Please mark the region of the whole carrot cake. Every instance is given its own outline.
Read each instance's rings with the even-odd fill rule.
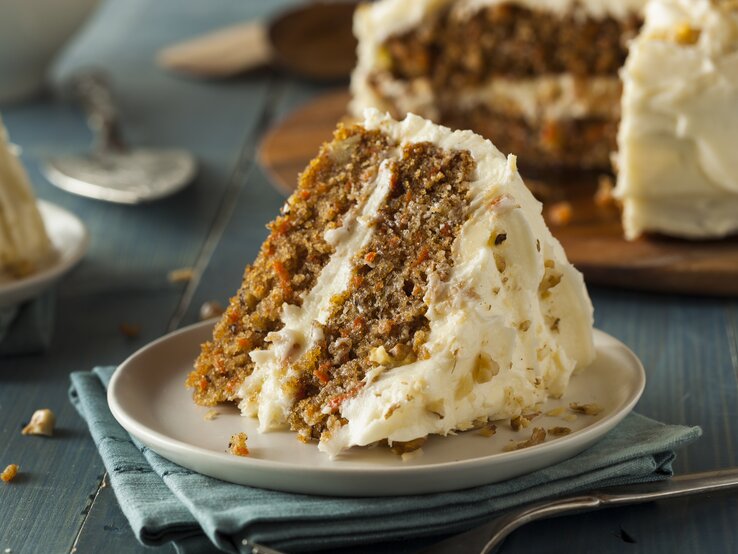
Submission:
[[[735,151],[738,134],[738,4],[733,0],[653,0],[648,4],[643,31],[634,42],[624,70],[623,119],[619,134],[618,177],[616,193],[623,202],[623,225],[627,237],[633,239],[645,233],[658,233],[693,239],[719,238],[738,233],[738,156]]]
[[[0,118],[0,281],[22,277],[34,271],[52,255],[52,249],[29,179],[18,158],[11,150],[7,132]]]
[[[635,36],[642,22],[641,11],[647,0],[412,0],[384,0],[358,7],[353,26],[359,41],[358,64],[352,78],[352,111],[359,116],[366,107],[374,107],[400,117],[411,112],[455,128],[471,129],[493,140],[502,151],[519,153],[525,167],[567,167],[608,169],[616,143],[622,89],[618,74],[626,59],[628,41]]]
[[[470,131],[453,131],[411,114],[401,122],[369,109],[361,123],[339,129],[301,176],[298,187],[270,227],[271,232],[214,331],[187,380],[197,403],[237,402],[245,416],[258,417],[261,432],[289,427],[304,441],[318,440],[320,449],[334,456],[346,448],[386,441],[393,445],[417,444],[430,434],[443,435],[526,413],[550,395],[562,395],[573,371],[593,361],[592,307],[580,273],[574,269],[542,220],[541,207],[521,181],[514,156],[504,156],[488,141]]]

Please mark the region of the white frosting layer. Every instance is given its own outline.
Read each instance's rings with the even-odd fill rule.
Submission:
[[[19,160],[11,151],[6,130],[0,118],[0,277],[7,272],[14,272],[19,269],[30,269],[42,262],[51,254],[51,244],[47,235],[28,177]]]
[[[627,237],[634,238],[647,230],[688,237],[719,237],[738,231],[738,210],[713,209],[722,201],[731,206],[738,195],[738,158],[735,154],[735,139],[738,133],[738,11],[724,8],[709,0],[653,0],[647,8],[645,28],[631,46],[631,53],[624,69],[623,118],[619,134],[619,175],[616,193],[623,199],[626,206],[624,225]],[[685,202],[696,202],[694,211],[679,209]],[[661,214],[650,220],[644,214]],[[658,209],[648,204],[662,204]]]
[[[428,141],[445,150],[468,150],[477,164],[475,178],[469,185],[471,202],[468,217],[452,247],[453,268],[449,281],[442,282],[437,274],[430,275],[425,298],[431,334],[424,346],[429,357],[394,368],[378,355],[357,396],[340,404],[340,414],[348,422],[319,444],[320,449],[334,456],[350,446],[370,444],[380,440],[406,441],[432,434],[447,434],[469,428],[480,418],[502,419],[517,416],[553,395],[564,393],[572,371],[593,361],[592,308],[581,276],[568,262],[558,241],[550,234],[541,215],[541,206],[521,181],[513,155],[507,159],[490,142],[469,131],[451,131],[412,114],[400,123],[374,110],[367,111],[363,125],[369,130],[380,130],[400,146]],[[302,307],[284,306],[283,313],[284,329],[268,336],[269,348],[250,353],[257,367],[240,390],[243,414],[259,417],[262,431],[284,425],[293,399],[287,396],[280,385],[289,375],[289,363],[311,348],[311,343],[322,338],[313,331],[327,321],[330,299],[348,287],[353,255],[371,238],[373,217],[386,198],[393,170],[392,159],[384,162],[377,177],[342,228],[326,233],[336,249],[313,289],[304,298]],[[494,237],[503,234],[507,237],[495,245]]]
[[[239,406],[243,414],[258,417],[260,431],[276,429],[284,426],[295,398],[281,386],[289,376],[289,362],[296,360],[311,348],[322,336],[320,328],[313,323],[325,324],[333,297],[348,288],[352,268],[351,257],[370,240],[373,233],[372,221],[389,192],[392,173],[387,161],[381,166],[375,179],[366,189],[363,198],[344,218],[342,227],[326,231],[325,240],[335,248],[335,252],[320,274],[315,285],[303,298],[302,307],[284,304],[281,318],[285,326],[279,331],[268,334],[266,341],[271,344],[267,349],[251,351],[250,355],[255,364],[252,374],[246,378],[237,395],[243,399]]]
[[[543,76],[528,78],[512,78],[496,77],[482,87],[441,95],[435,95],[426,79],[418,79],[411,81],[394,81],[389,74],[381,75],[377,84],[385,98],[391,99],[394,108],[404,113],[412,113],[431,119],[439,119],[439,106],[449,106],[470,110],[477,106],[485,106],[493,113],[522,118],[532,124],[548,121],[564,120],[597,117],[609,120],[618,120],[620,113],[621,81],[616,77],[599,76],[588,78],[577,78],[568,74]],[[376,99],[357,97],[353,103],[353,109],[365,109],[364,102],[377,103]]]

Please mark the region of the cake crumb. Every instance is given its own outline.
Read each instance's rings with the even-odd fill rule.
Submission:
[[[53,413],[50,409],[41,409],[34,412],[29,423],[21,431],[23,435],[34,435],[53,436],[53,434],[55,423],[55,417]]]
[[[614,187],[613,178],[608,175],[600,177],[598,183],[598,187],[594,197],[594,202],[596,206],[603,209],[617,207],[617,200],[614,195]]]
[[[217,317],[221,316],[225,311],[222,305],[216,301],[207,301],[202,304],[199,311],[199,317],[201,321],[203,321]]]
[[[548,216],[552,225],[559,226],[566,226],[572,222],[574,213],[573,208],[571,203],[567,201],[561,201],[550,206],[548,210]]]
[[[602,408],[596,403],[583,404],[575,403],[569,403],[569,409],[575,413],[593,416],[597,416],[602,412]]]
[[[568,435],[572,432],[571,428],[558,426],[554,427],[548,429],[547,433],[551,436],[556,437],[560,437]]]
[[[506,452],[518,450],[534,446],[540,444],[544,442],[546,437],[546,431],[542,428],[534,428],[532,432],[531,437],[525,441],[512,443],[505,447]]]
[[[16,477],[20,467],[16,464],[9,464],[0,474],[0,478],[3,482],[8,483],[12,481]]]
[[[237,456],[245,457],[249,455],[249,450],[247,446],[247,441],[248,437],[246,433],[243,432],[232,435],[228,446],[230,453]]]
[[[478,431],[480,435],[481,435],[488,438],[493,436],[496,434],[497,428],[495,424],[487,424]]]
[[[194,277],[194,269],[190,267],[186,267],[173,270],[168,273],[168,281],[173,284],[178,283],[185,283],[191,281]]]
[[[565,412],[565,408],[563,407],[558,407],[547,411],[545,415],[551,417],[557,417],[562,416]]]
[[[121,323],[119,326],[119,330],[121,334],[127,338],[132,339],[139,337],[141,333],[141,326],[137,324],[125,323]]]
[[[215,420],[220,414],[217,410],[213,409],[209,409],[204,415],[204,420],[209,421]]]

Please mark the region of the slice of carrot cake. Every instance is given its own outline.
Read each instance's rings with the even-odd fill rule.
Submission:
[[[318,440],[320,449],[334,455],[347,448],[380,442],[417,444],[430,434],[445,435],[498,419],[519,416],[551,395],[562,395],[573,371],[593,361],[592,308],[581,274],[574,269],[541,218],[541,207],[521,181],[514,156],[505,157],[488,141],[470,131],[452,131],[410,114],[402,123],[369,109],[362,123],[340,129],[301,176],[298,189],[286,203],[253,265],[247,268],[240,289],[215,329],[213,340],[205,344],[188,381],[196,402],[207,405],[222,401],[237,401],[244,415],[258,418],[261,431],[290,427],[304,440]]]
[[[738,232],[738,156],[736,152],[738,133],[738,4],[733,0],[654,0],[647,6],[645,29],[634,42],[624,72],[623,119],[619,134],[618,177],[616,193],[623,201],[623,225],[627,238],[633,239],[644,233],[652,232],[694,239],[724,237]]]
[[[6,130],[0,118],[0,280],[22,277],[32,272],[51,255],[52,247],[44,226],[29,179],[18,158],[11,150]]]
[[[358,8],[353,27],[359,41],[358,64],[352,78],[352,111],[359,116],[365,107],[374,107],[400,117],[411,112],[455,128],[473,130],[493,140],[502,151],[519,153],[526,168],[548,166],[609,169],[611,152],[615,150],[620,108],[621,83],[617,75],[627,56],[627,42],[639,30],[644,0],[381,0]]]

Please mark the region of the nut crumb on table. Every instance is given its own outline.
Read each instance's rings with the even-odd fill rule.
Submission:
[[[53,434],[55,423],[55,417],[53,413],[50,409],[41,409],[34,412],[29,423],[22,429],[21,433],[24,435],[34,435],[53,436]]]
[[[168,273],[168,281],[171,283],[179,283],[188,282],[192,280],[194,276],[194,269],[190,267],[186,267],[173,270]]]
[[[119,330],[121,334],[127,338],[132,339],[139,337],[141,333],[141,326],[137,324],[125,323],[121,323],[119,326]]]
[[[16,464],[9,464],[0,474],[0,478],[3,482],[8,483],[12,481],[16,476],[19,470],[19,466]]]
[[[248,437],[246,433],[243,432],[232,435],[228,447],[231,454],[238,456],[245,457],[249,455],[249,450],[247,446],[247,441]]]

